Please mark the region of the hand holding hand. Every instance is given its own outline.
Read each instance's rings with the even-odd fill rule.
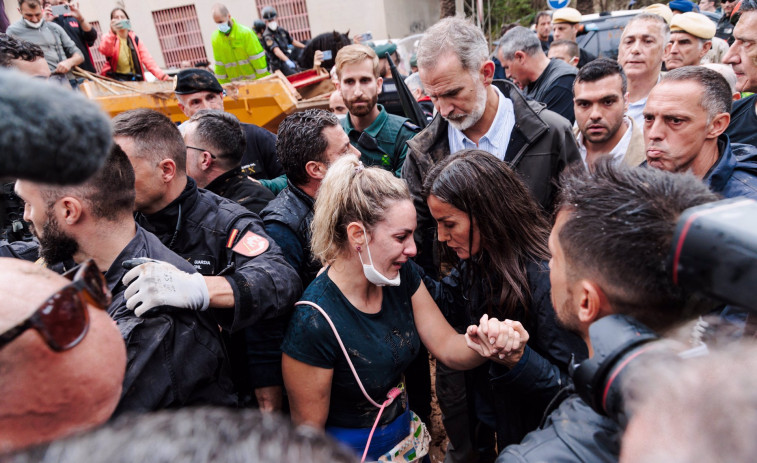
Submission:
[[[473,325],[469,326],[465,335],[468,346],[483,357],[489,358],[510,367],[514,366],[522,356],[529,337],[527,332],[520,322],[511,320],[500,321],[495,318],[490,318],[485,314],[481,317],[479,326]]]
[[[141,316],[150,309],[164,305],[180,308],[202,311],[207,309],[209,305],[209,293],[203,276],[198,273],[191,274],[183,271],[168,263],[146,258],[129,259],[123,263],[123,267],[131,269],[123,278],[123,283],[128,286],[124,294],[127,300],[127,308],[134,311],[137,316]]]

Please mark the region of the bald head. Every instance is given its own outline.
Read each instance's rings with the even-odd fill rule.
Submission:
[[[224,5],[220,3],[217,3],[212,6],[211,10],[213,18],[216,23],[223,22],[228,20],[230,14],[228,8]]]
[[[29,329],[0,350],[0,454],[40,443],[47,442],[99,425],[110,417],[120,398],[126,360],[125,347],[119,331],[106,312],[88,305],[89,329],[82,341],[71,349],[61,352],[54,352],[35,329]],[[0,306],[0,333],[4,333],[27,319],[54,293],[70,283],[66,278],[32,263],[13,259],[0,258],[0,292],[3,296]]]

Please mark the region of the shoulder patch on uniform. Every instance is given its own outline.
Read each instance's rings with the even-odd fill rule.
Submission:
[[[420,127],[412,123],[411,121],[407,120],[403,123],[403,126],[415,132],[419,132],[421,130]]]
[[[258,256],[267,250],[269,246],[269,241],[265,238],[250,231],[248,231],[231,250],[235,252],[250,257]]]
[[[270,37],[265,37],[265,40],[266,44],[268,47],[272,47],[274,43],[273,39]]]

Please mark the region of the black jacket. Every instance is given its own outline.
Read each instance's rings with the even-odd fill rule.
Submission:
[[[474,384],[474,391],[482,400],[475,403],[487,403],[492,406],[496,420],[498,448],[518,442],[530,431],[537,428],[550,401],[569,380],[567,370],[571,355],[575,354],[577,362],[586,359],[588,352],[585,344],[577,335],[564,329],[557,324],[550,298],[549,270],[545,261],[540,264],[531,263],[527,266],[530,295],[530,305],[527,316],[521,306],[517,315],[508,317],[522,322],[529,335],[529,341],[521,361],[511,369],[490,361],[485,367],[465,373]],[[468,261],[463,261],[459,269],[455,268],[440,282],[424,276],[424,282],[441,311],[452,325],[461,328],[471,324],[478,324],[480,318],[487,310],[488,291],[483,279],[469,274]]]
[[[250,179],[242,173],[241,167],[237,167],[219,176],[206,186],[205,189],[227,199],[235,202],[255,214],[259,214],[274,197],[273,193],[269,189]]]
[[[573,99],[573,85],[578,69],[559,59],[551,59],[549,64],[538,78],[524,89],[524,91],[528,97],[545,104],[547,109],[552,111],[566,118],[571,124],[575,121]]]
[[[87,71],[94,73],[96,72],[91,53],[89,47],[93,46],[98,36],[97,31],[93,26],[89,32],[82,31],[80,24],[77,19],[72,16],[57,16],[53,21],[64,29],[67,34],[73,41],[84,57],[84,61],[78,66]]]
[[[510,81],[494,80],[493,84],[514,104],[515,124],[504,160],[522,179],[535,199],[545,211],[551,213],[557,193],[557,181],[560,173],[568,163],[580,162],[581,158],[571,125],[562,117],[546,109],[544,104],[528,100]],[[448,123],[438,113],[429,126],[407,142],[409,147],[402,171],[402,178],[407,182],[417,214],[417,227],[415,235],[419,250],[418,258],[429,263],[435,229],[435,224],[421,193],[425,176],[434,165],[451,154],[447,135]],[[430,272],[436,266],[423,264],[425,271]]]
[[[276,241],[281,246],[287,261],[296,269],[305,288],[317,275],[322,266],[312,255],[310,245],[311,232],[310,227],[313,217],[314,199],[288,181],[288,187],[280,192],[274,200],[262,211],[261,216],[268,231],[275,223],[283,226],[289,232],[287,236],[281,236],[285,230],[272,232],[282,237]]]
[[[187,310],[155,310],[140,318],[127,308],[124,293],[126,287],[121,281],[127,270],[121,266],[125,260],[137,257],[147,257],[168,262],[187,272],[194,273],[194,268],[183,259],[167,249],[156,237],[138,226],[136,236],[121,252],[105,274],[108,286],[114,296],[107,312],[116,322],[126,343],[127,355],[127,366],[123,386],[122,397],[113,416],[129,412],[145,412],[168,408],[206,404],[222,406],[236,406],[236,398],[230,376],[228,362],[216,324],[208,314]]]
[[[246,139],[246,149],[241,161],[242,171],[244,174],[259,180],[262,179],[273,179],[284,174],[283,169],[277,157],[276,150],[277,136],[265,129],[253,124],[241,123]]]
[[[563,401],[557,409],[549,415],[543,428],[528,434],[519,445],[512,445],[504,449],[497,459],[495,463],[521,463],[530,462],[539,463],[543,462],[558,463],[564,462],[601,463],[617,462],[619,455],[622,431],[618,425],[609,418],[598,414],[587,405],[577,394],[573,394]]]
[[[204,275],[224,275],[234,291],[235,309],[211,309],[210,312],[221,327],[233,331],[248,326],[261,319],[274,317],[288,313],[302,291],[299,278],[291,266],[287,264],[277,244],[266,235],[259,217],[240,206],[213,193],[197,188],[193,179],[187,177],[187,185],[179,197],[161,211],[151,215],[137,214],[137,222],[155,235],[173,251],[189,261]],[[258,255],[248,256],[233,250],[242,241],[256,235],[268,241],[268,248]]]

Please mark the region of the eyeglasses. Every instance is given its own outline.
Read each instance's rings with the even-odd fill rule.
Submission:
[[[214,154],[209,151],[208,150],[197,147],[190,146],[186,146],[186,148],[191,149],[193,149],[204,152],[208,152],[210,155],[212,159],[217,159],[217,158]]]
[[[12,342],[28,329],[34,328],[52,350],[60,352],[73,348],[85,337],[89,327],[88,303],[92,304],[101,309],[106,309],[111,299],[111,294],[108,288],[104,277],[97,267],[94,261],[90,259],[78,267],[64,274],[72,282],[51,295],[28,319],[0,335],[0,349]]]

